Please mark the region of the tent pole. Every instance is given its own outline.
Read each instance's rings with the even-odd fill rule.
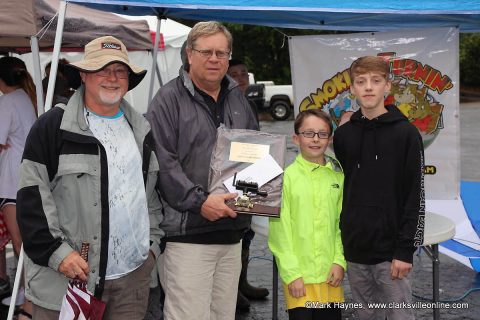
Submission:
[[[41,75],[39,52],[38,38],[35,36],[31,36],[31,46],[32,56],[34,71],[33,76],[34,74],[34,80],[36,88],[37,108],[37,115],[39,116],[44,113],[43,94],[43,89]]]
[[[18,259],[17,269],[14,282],[9,309],[8,308],[7,320],[12,320],[13,318],[17,296],[19,290],[21,279],[22,272],[23,268],[24,254],[23,245],[22,243]]]
[[[60,52],[63,33],[64,24],[66,9],[67,2],[65,0],[61,0],[59,4],[59,12],[56,32],[53,52],[52,55],[51,67],[49,77],[48,86],[45,104],[45,111],[47,111],[51,108],[52,104],[56,77]]]
[[[158,46],[160,38],[161,19],[157,18],[157,25],[155,39],[152,57],[152,61],[151,74],[150,85],[149,89],[148,102],[149,105],[151,101],[153,93],[153,87],[155,79],[155,72],[157,64],[157,60]]]
[[[166,57],[167,53],[166,47],[165,46],[163,53],[161,55],[162,58],[165,66],[165,70],[168,75],[169,73],[168,62]],[[161,78],[161,74],[159,64],[157,64],[157,75],[159,79],[160,85],[161,88],[163,85]]]
[[[163,86],[163,82],[162,82],[160,69],[158,64],[157,63],[156,70],[156,74],[159,81],[159,82],[161,88]]]

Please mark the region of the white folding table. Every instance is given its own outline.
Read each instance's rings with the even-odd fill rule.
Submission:
[[[432,261],[433,289],[433,296],[432,300],[435,306],[439,299],[439,255],[438,244],[453,238],[455,234],[455,223],[451,220],[441,215],[430,212],[426,212],[426,216],[425,223],[424,242],[422,247],[425,251]],[[439,309],[434,307],[433,310],[433,318],[436,320],[440,319]]]

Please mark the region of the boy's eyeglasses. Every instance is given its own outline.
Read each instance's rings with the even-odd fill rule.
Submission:
[[[205,50],[198,50],[194,48],[192,48],[192,50],[197,52],[200,53],[201,56],[205,58],[211,58],[214,52],[216,56],[219,59],[229,59],[231,54],[232,53],[228,51],[224,51],[210,50],[211,49]]]
[[[317,135],[319,139],[328,139],[330,135],[328,134],[330,133],[324,132],[305,131],[298,134],[300,134],[306,138],[314,138],[316,134]]]
[[[113,70],[105,68],[95,73],[97,76],[104,77],[110,77],[112,73],[114,74],[116,78],[120,79],[124,79],[128,78],[130,73],[128,69],[122,68]]]

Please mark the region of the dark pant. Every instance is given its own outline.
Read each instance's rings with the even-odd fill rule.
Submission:
[[[150,253],[147,259],[143,265],[127,275],[121,278],[113,280],[106,280],[102,300],[107,301],[107,305],[103,319],[128,320],[141,320],[144,318],[148,304],[150,275],[155,263],[155,259]]]
[[[341,320],[341,309],[337,307],[338,308],[306,308],[301,307],[288,310],[289,320]]]
[[[245,250],[249,250],[251,243],[255,235],[255,233],[250,227],[244,234],[242,241],[242,249]]]

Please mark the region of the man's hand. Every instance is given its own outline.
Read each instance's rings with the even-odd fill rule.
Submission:
[[[288,288],[290,295],[291,295],[296,298],[299,298],[306,295],[306,290],[304,284],[303,278],[301,277],[297,279],[288,284]]]
[[[237,197],[237,193],[227,193],[225,194],[210,194],[207,198],[203,204],[201,208],[201,215],[205,218],[210,221],[215,221],[221,218],[228,217],[234,218],[237,216],[235,212],[225,204],[226,199],[227,200],[233,199]]]
[[[334,263],[331,268],[329,274],[327,278],[327,283],[332,286],[334,287],[338,287],[342,281],[344,277],[344,268],[339,265]]]
[[[59,271],[69,278],[73,279],[78,278],[83,281],[87,281],[87,276],[89,272],[89,267],[86,261],[82,258],[78,252],[72,251],[69,255],[65,257],[59,266]]]
[[[402,279],[408,275],[412,268],[412,264],[410,263],[404,262],[399,260],[393,259],[391,265],[391,276],[392,280],[398,279]]]

